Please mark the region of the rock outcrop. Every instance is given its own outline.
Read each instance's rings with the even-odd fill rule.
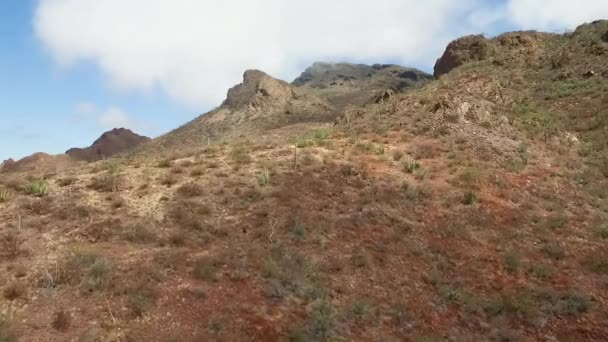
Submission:
[[[66,154],[75,160],[79,160],[91,162],[110,157],[117,154],[125,152],[138,146],[152,139],[136,134],[129,129],[121,128],[117,128],[102,134],[89,148],[73,148],[67,151]]]
[[[437,61],[434,67],[434,75],[436,78],[470,61],[487,59],[493,52],[492,44],[482,35],[470,35],[452,41],[447,47],[444,53]]]

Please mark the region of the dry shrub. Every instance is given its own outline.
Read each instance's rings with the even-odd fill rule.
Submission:
[[[116,192],[120,190],[125,187],[126,181],[122,175],[118,174],[111,173],[107,173],[93,178],[88,186],[91,189],[101,192]]]
[[[13,282],[6,287],[3,292],[3,297],[8,300],[11,301],[24,297],[26,293],[26,289],[25,285],[19,282]]]
[[[62,332],[66,332],[69,328],[71,324],[72,318],[70,313],[64,310],[60,310],[60,311],[55,312],[53,316],[54,316],[51,325],[55,330]]]
[[[188,198],[199,197],[204,195],[205,193],[204,188],[200,185],[196,183],[188,183],[181,186],[181,187],[177,189],[177,194],[181,197]]]
[[[19,231],[15,230],[10,230],[2,235],[0,238],[0,247],[3,254],[10,258],[14,258],[18,255],[21,250],[21,247],[25,240],[21,235]]]
[[[112,209],[118,209],[123,208],[126,204],[126,202],[123,197],[119,195],[114,193],[106,197],[106,201],[108,201],[109,202]]]
[[[179,178],[174,174],[169,174],[165,175],[161,180],[161,184],[166,186],[169,187],[170,187],[178,183],[179,182]]]
[[[211,211],[207,205],[193,200],[182,200],[174,203],[168,208],[168,216],[171,220],[174,223],[181,229],[202,231],[209,226],[205,221],[205,217],[209,215]]]
[[[422,143],[414,147],[412,154],[416,160],[433,159],[439,156],[441,152],[439,148],[436,146],[430,143]]]
[[[193,177],[199,177],[205,174],[205,170],[204,170],[201,168],[195,168],[190,172],[190,176]]]

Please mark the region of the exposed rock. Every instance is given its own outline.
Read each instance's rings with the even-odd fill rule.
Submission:
[[[307,86],[320,89],[329,88],[386,89],[401,90],[410,87],[419,85],[432,79],[432,76],[419,70],[390,64],[377,64],[370,66],[362,64],[340,63],[330,63],[316,62],[291,83],[295,86]]]
[[[587,78],[591,78],[595,76],[596,76],[596,75],[595,71],[591,70],[586,71],[583,75],[583,77]]]
[[[487,59],[492,53],[492,44],[482,35],[469,35],[453,41],[448,45],[443,55],[437,61],[434,68],[434,75],[436,78],[447,73],[455,68],[464,64],[470,61]]]
[[[395,93],[396,92],[391,89],[387,90],[385,90],[379,93],[374,101],[375,103],[380,104],[387,102]]]
[[[247,109],[257,111],[272,108],[282,107],[286,106],[288,102],[296,97],[295,93],[288,83],[271,77],[263,72],[258,70],[247,70],[244,74],[242,83],[235,86],[228,91],[227,99],[225,100],[223,105],[236,109]]]
[[[110,157],[117,154],[125,152],[150,140],[150,138],[133,133],[131,130],[123,128],[117,128],[102,134],[89,148],[73,148],[67,151],[66,154],[75,160],[81,160],[90,162],[99,160]]]

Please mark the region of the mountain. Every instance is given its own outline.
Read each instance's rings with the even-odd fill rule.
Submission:
[[[104,133],[89,147],[85,148],[73,148],[66,151],[66,154],[75,160],[79,160],[91,162],[107,158],[117,154],[125,152],[151,140],[150,138],[138,135],[128,129],[122,128],[117,128]]]
[[[15,314],[0,317],[0,339],[7,330],[27,341],[55,341],[60,330],[62,340],[105,341],[604,341],[608,335],[606,283],[608,271],[608,21],[595,21],[563,34],[521,31],[489,38],[479,35],[455,39],[438,58],[433,75],[403,76],[406,68],[316,63],[291,84],[256,70],[245,71],[243,82],[229,90],[223,104],[176,130],[127,152],[97,163],[73,163],[59,173],[37,168],[0,175],[0,228],[1,310]]]

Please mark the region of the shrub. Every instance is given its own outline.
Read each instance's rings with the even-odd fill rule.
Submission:
[[[10,193],[7,189],[1,188],[0,189],[0,203],[4,203],[8,202],[8,201],[10,197]]]
[[[205,171],[201,168],[195,168],[190,172],[190,176],[193,177],[199,177],[205,174]]]
[[[566,250],[565,252],[564,248],[557,244],[553,243],[549,244],[545,244],[541,249],[542,252],[551,258],[555,260],[559,260],[563,259],[566,255]]]
[[[584,264],[589,271],[600,274],[608,274],[608,257],[604,254],[593,254],[588,257],[584,260]]]
[[[169,168],[173,166],[173,163],[171,159],[165,159],[161,161],[157,164],[157,167],[162,168]]]
[[[59,186],[64,187],[69,186],[73,184],[77,181],[77,179],[73,177],[65,177],[67,178],[63,178],[58,182]]]
[[[0,314],[0,342],[18,342],[18,336],[16,333],[12,323],[9,320],[4,314]]]
[[[204,195],[205,193],[204,188],[200,185],[196,183],[188,183],[183,185],[177,189],[177,194],[182,197],[187,198],[199,197]]]
[[[512,253],[510,253],[504,256],[504,266],[507,271],[511,273],[514,273],[518,271],[520,267],[521,263],[521,261],[519,255]]]
[[[261,173],[257,175],[257,180],[259,185],[263,187],[269,185],[271,181],[271,173],[268,169],[264,169]]]
[[[72,319],[70,313],[64,310],[61,310],[54,313],[54,317],[52,322],[51,325],[55,330],[62,332],[64,332],[68,330],[71,324]]]
[[[236,146],[231,150],[230,155],[231,158],[234,163],[239,164],[247,164],[251,163],[252,159],[249,153],[249,151],[245,146],[239,145],[241,146]]]
[[[378,155],[384,155],[385,151],[385,148],[383,144],[380,144],[376,146],[375,150],[375,154]]]
[[[416,161],[412,159],[407,159],[402,163],[403,171],[409,174],[415,173],[413,172],[419,168],[420,168],[420,164]]]
[[[403,158],[404,154],[401,150],[395,150],[393,153],[393,160],[395,161],[399,161]]]
[[[16,230],[10,230],[2,235],[0,238],[0,246],[4,254],[10,258],[15,258],[19,253],[21,249],[22,244],[24,243],[25,239],[21,237],[20,233]]]
[[[39,197],[42,197],[48,194],[48,185],[45,181],[41,180],[36,180],[25,185],[24,189],[23,189],[25,193],[31,195]]]
[[[330,128],[319,128],[314,130],[314,138],[318,140],[325,140],[329,138],[330,137],[332,133],[332,129]]]
[[[148,284],[142,284],[132,291],[129,296],[128,301],[128,306],[133,314],[137,317],[142,317],[146,311],[150,310],[155,304],[158,299],[158,294],[157,290]]]
[[[111,173],[108,173],[95,177],[92,179],[88,186],[90,189],[95,190],[101,192],[115,192],[119,190],[123,182],[123,178],[118,174]]]
[[[24,296],[26,292],[24,284],[22,284],[18,282],[13,282],[6,287],[3,292],[3,297],[9,301],[13,301]]]
[[[469,192],[466,192],[463,198],[462,203],[466,205],[471,205],[475,204],[479,202],[479,199],[476,194],[472,191],[467,191]]]
[[[213,281],[217,280],[216,273],[216,262],[207,257],[203,257],[196,260],[193,270],[193,274],[195,278],[208,281]]]
[[[170,187],[178,183],[179,180],[177,176],[173,174],[167,174],[166,176],[161,179],[160,184],[165,186]]]
[[[597,231],[598,236],[602,239],[608,239],[608,226],[602,226],[604,227],[600,227]]]

